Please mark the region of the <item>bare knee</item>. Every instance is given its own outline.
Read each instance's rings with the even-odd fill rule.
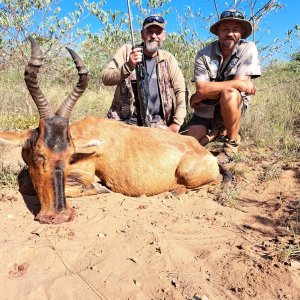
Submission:
[[[236,98],[240,95],[240,93],[237,89],[233,88],[226,88],[222,90],[221,95],[222,98],[229,99],[233,97],[237,97]]]
[[[225,88],[221,93],[220,101],[236,101],[240,99],[241,98],[241,94],[240,93],[237,89],[231,88]]]
[[[221,93],[220,101],[220,105],[226,107],[235,107],[239,108],[242,100],[241,96],[239,91],[233,88],[225,88]]]

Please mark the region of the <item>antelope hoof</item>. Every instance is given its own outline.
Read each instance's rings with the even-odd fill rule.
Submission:
[[[74,219],[75,215],[75,211],[73,208],[69,208],[65,210],[60,212],[43,213],[39,213],[35,218],[39,223],[44,224],[60,224],[66,222],[72,221]]]

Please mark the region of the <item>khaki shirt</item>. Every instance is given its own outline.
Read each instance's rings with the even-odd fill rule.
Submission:
[[[165,120],[167,125],[174,123],[181,125],[183,124],[186,113],[186,87],[183,75],[174,56],[168,52],[163,50],[158,50],[157,63],[158,85],[160,93],[164,115],[167,120]],[[111,107],[108,113],[108,117],[111,118],[122,120],[130,119],[134,110],[134,96],[127,81],[135,78],[135,70],[132,70],[128,64],[129,55],[130,55],[132,47],[131,45],[123,45],[117,52],[103,72],[102,79],[104,85],[111,86],[117,85]],[[167,72],[163,72],[164,68],[167,68]],[[171,113],[167,112],[169,106]],[[128,105],[128,109],[124,106]]]
[[[249,76],[253,78],[259,77],[261,74],[259,58],[257,49],[255,43],[241,39],[233,51],[231,56],[229,56],[224,62],[218,40],[212,43],[202,49],[197,53],[195,61],[194,80],[207,81],[205,82],[215,81],[217,77],[223,70],[226,67],[224,74],[224,81],[232,80],[236,76]],[[195,109],[195,114],[201,117],[208,118],[213,118],[215,105],[219,102],[215,101],[204,101],[205,103],[200,102],[199,108]],[[247,106],[250,99],[250,96],[244,96],[244,104]]]

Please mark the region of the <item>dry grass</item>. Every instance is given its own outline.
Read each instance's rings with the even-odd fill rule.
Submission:
[[[0,130],[4,131],[9,130],[22,130],[34,128],[38,126],[38,119],[39,119],[36,107],[28,92],[22,76],[16,72],[0,73],[0,77],[4,78],[0,87]],[[88,115],[92,115],[101,117],[105,117],[113,98],[113,89],[109,88],[105,89],[104,90],[101,85],[95,90],[87,89],[83,95],[79,99],[73,110],[71,121],[74,121],[82,118]],[[40,82],[40,86],[45,96],[54,112],[70,93],[79,79],[73,75],[67,83],[58,83],[52,80],[46,79],[41,76]]]
[[[264,71],[262,78],[257,81],[257,92],[256,96],[252,97],[250,108],[247,112],[242,127],[242,133],[244,137],[253,143],[256,147],[268,147],[295,158],[299,158],[300,146],[299,124],[300,114],[300,94],[299,90],[300,78],[300,73],[294,72],[290,69],[289,64],[270,67]]]
[[[113,98],[113,89],[104,89],[100,87],[98,90],[87,89],[77,102],[72,112],[71,121],[74,121],[90,115],[101,117],[105,117],[110,106]],[[72,90],[74,86],[70,85],[69,86],[62,88],[57,89],[57,87],[53,86],[47,89],[47,98],[54,111],[58,108],[63,101],[69,94]]]
[[[18,180],[17,178],[20,171],[21,170],[16,170],[16,169],[8,165],[6,166],[2,164],[0,166],[0,186],[3,186],[17,190],[18,188]]]
[[[283,165],[282,161],[276,161],[276,162],[269,165],[264,168],[263,169],[259,177],[260,182],[261,181],[265,181],[274,180],[279,178],[283,171]]]
[[[298,207],[298,211],[297,218],[296,222],[291,222],[289,223],[289,227],[293,234],[293,239],[289,241],[289,243],[282,248],[278,256],[279,260],[283,262],[295,260],[300,260],[300,241],[299,237],[300,233],[299,231],[300,227],[300,215],[299,217],[300,211],[300,206],[299,204]],[[299,203],[300,205],[300,200],[299,199]]]

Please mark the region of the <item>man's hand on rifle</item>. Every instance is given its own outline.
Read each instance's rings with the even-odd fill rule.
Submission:
[[[136,47],[134,48],[133,48],[130,54],[129,58],[128,63],[132,70],[134,70],[139,62],[142,62],[142,48],[140,47]]]

